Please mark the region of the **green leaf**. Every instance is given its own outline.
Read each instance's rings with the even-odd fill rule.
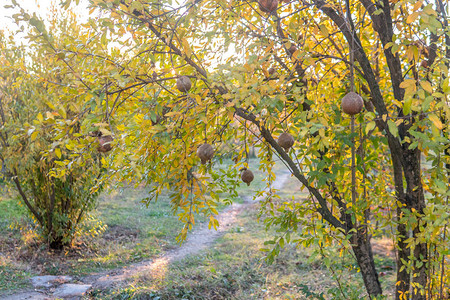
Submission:
[[[45,27],[44,23],[35,16],[34,16],[29,20],[30,24],[34,26],[39,32],[44,33],[45,31]]]
[[[406,115],[410,114],[411,112],[411,107],[413,99],[412,97],[408,97],[404,102],[403,109],[403,114]]]
[[[366,135],[367,134],[372,130],[375,128],[376,124],[374,121],[369,122],[366,126],[365,131]]]
[[[394,137],[398,137],[398,128],[396,124],[391,120],[389,119],[387,122],[389,130],[389,131]]]

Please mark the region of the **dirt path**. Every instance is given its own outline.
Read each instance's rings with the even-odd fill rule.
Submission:
[[[80,279],[76,284],[69,276],[41,276],[34,278],[38,283],[37,285],[33,283],[36,291],[17,294],[3,298],[6,300],[32,299],[36,300],[47,299],[78,299],[90,289],[102,290],[124,282],[130,278],[146,272],[157,272],[160,268],[164,268],[172,262],[180,260],[188,256],[194,255],[206,249],[222,234],[229,229],[230,225],[234,224],[239,213],[242,209],[252,205],[263,198],[257,198],[256,201],[252,201],[252,197],[246,197],[242,204],[234,203],[218,214],[217,218],[220,225],[217,230],[209,230],[207,224],[204,224],[191,233],[181,247],[166,252],[159,258],[130,265],[125,267],[91,275]],[[278,175],[272,187],[280,190],[289,177],[289,173],[283,173]]]

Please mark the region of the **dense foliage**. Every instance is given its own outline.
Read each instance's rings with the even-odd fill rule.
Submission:
[[[337,243],[353,253],[362,274],[367,292],[372,297],[380,296],[382,292],[374,262],[370,240],[373,236],[388,235],[395,241],[397,256],[396,299],[442,298],[450,283],[447,257],[449,249],[448,235],[450,158],[449,141],[449,69],[450,43],[447,10],[449,6],[440,0],[435,2],[402,0],[288,1],[265,0],[260,2],[211,0],[192,1],[90,0],[92,17],[80,34],[57,42],[36,18],[28,18],[36,30],[36,37],[47,57],[58,57],[58,69],[71,78],[70,85],[61,89],[56,83],[49,86],[86,109],[74,110],[74,116],[82,116],[81,133],[85,135],[97,124],[104,130],[114,133],[120,144],[112,150],[113,167],[121,178],[142,180],[153,186],[155,196],[167,188],[173,191],[171,199],[174,209],[185,224],[181,237],[194,225],[194,212],[199,211],[210,216],[210,226],[217,227],[216,208],[220,200],[217,193],[233,188],[240,169],[247,166],[249,145],[256,147],[261,169],[266,172],[269,188],[275,177],[272,170],[275,160],[280,160],[311,196],[305,200],[275,204],[272,200],[276,191],[269,189],[261,206],[267,225],[279,227],[281,234],[273,240],[271,255],[276,255],[284,244],[292,242],[322,247]],[[354,118],[342,113],[340,100],[351,90],[363,96],[365,109]],[[196,149],[207,142],[216,150],[212,161],[202,165]],[[211,168],[226,155],[233,158],[236,165],[223,171]],[[291,148],[279,146],[277,139],[284,131],[293,136],[296,142]],[[190,89],[177,87],[176,79],[187,75],[193,84]],[[54,141],[72,143],[84,148],[82,141],[59,136]],[[62,128],[71,128],[68,116]]]
[[[28,46],[17,46],[12,38],[2,36],[0,40],[1,53],[0,60],[0,110],[1,114],[0,145],[0,158],[2,165],[2,177],[7,178],[19,192],[21,200],[29,211],[41,235],[51,248],[57,249],[70,244],[79,231],[82,221],[86,215],[95,205],[95,200],[102,188],[101,179],[105,169],[106,162],[98,152],[96,138],[86,133],[83,115],[88,112],[83,102],[74,101],[73,96],[78,92],[70,84],[73,74],[68,74],[61,69],[61,55],[49,55],[38,41],[31,40]],[[62,33],[70,31],[69,27],[76,23],[73,17],[68,19],[54,19],[49,30],[61,30],[50,39],[55,42],[67,41]],[[25,16],[30,22],[40,26],[38,20]],[[50,40],[49,35],[42,38]]]

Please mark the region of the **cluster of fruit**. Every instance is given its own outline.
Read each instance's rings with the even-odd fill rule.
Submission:
[[[363,105],[363,100],[359,94],[351,92],[343,97],[342,102],[342,108],[344,112],[350,115],[354,115],[362,111]],[[214,147],[206,142],[198,147],[197,151],[197,155],[200,159],[202,164],[206,164],[208,162],[213,158],[214,154]],[[293,136],[287,132],[283,132],[278,138],[278,145],[282,147],[286,152],[293,146],[295,141]],[[176,85],[177,89],[181,92],[186,93],[192,88],[192,84],[188,76],[180,76],[177,80]],[[241,171],[241,180],[249,185],[254,179],[254,175],[252,171],[244,167]],[[278,1],[261,1],[259,5],[276,2],[278,5]]]

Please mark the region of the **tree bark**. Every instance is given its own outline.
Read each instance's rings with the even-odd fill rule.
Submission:
[[[408,210],[412,212],[415,210],[418,214],[418,223],[413,232],[413,237],[417,239],[421,231],[421,227],[426,225],[420,225],[425,206],[426,208],[424,193],[421,179],[420,158],[420,151],[417,149],[412,150],[406,149],[404,150],[405,156],[404,174],[406,183],[406,202]],[[428,280],[427,266],[428,252],[428,245],[425,241],[417,244],[414,249],[415,267],[413,271],[412,286],[412,300],[426,300],[426,293],[421,294],[426,287]],[[420,262],[420,266],[416,264]],[[407,147],[408,145],[403,146]]]
[[[18,175],[17,170],[14,169],[14,173],[13,180],[24,202],[30,211],[42,227],[43,225],[44,227],[44,220],[40,213],[37,210],[31,203],[28,199],[25,193],[22,188],[21,184],[18,178]]]
[[[352,248],[359,266],[364,282],[366,289],[368,293],[371,298],[378,296],[382,294],[382,290],[381,286],[375,266],[370,240],[367,233],[367,228],[364,226],[362,226],[353,234],[352,239]]]
[[[401,269],[404,264],[403,261],[409,261],[410,249],[406,247],[405,239],[409,238],[408,232],[405,225],[399,223],[397,227],[397,263],[396,261],[397,269],[397,277],[395,297],[396,300],[400,300],[405,299],[405,295],[409,295],[410,285],[410,275],[406,268]],[[400,206],[397,209],[397,214],[399,217],[402,213]]]

